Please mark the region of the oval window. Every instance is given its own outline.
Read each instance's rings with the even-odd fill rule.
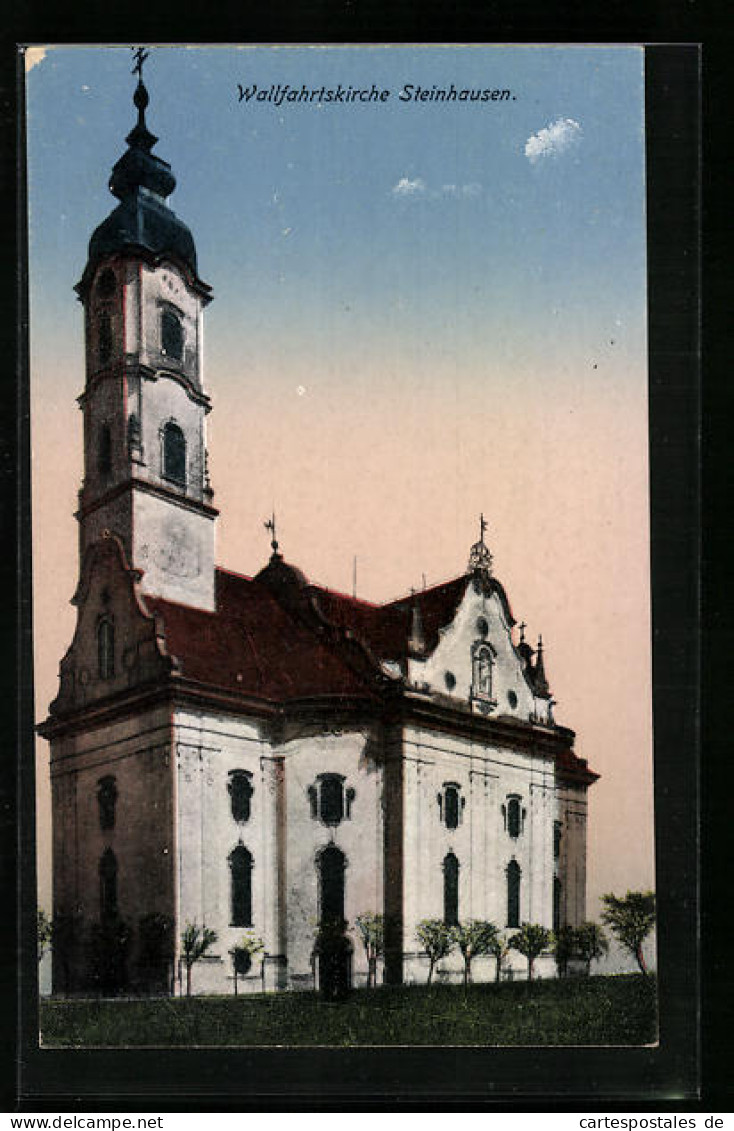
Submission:
[[[511,708],[516,708],[518,701],[516,693],[512,690],[509,690],[507,694],[508,701]]]
[[[456,684],[456,679],[454,674],[450,671],[446,671],[444,676],[445,684],[448,690],[451,691],[455,688]]]

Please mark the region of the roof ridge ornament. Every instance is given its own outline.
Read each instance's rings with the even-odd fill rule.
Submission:
[[[408,643],[409,654],[415,658],[424,658],[426,651],[426,644],[421,613],[419,603],[416,597],[416,592],[415,588],[411,587],[411,625]]]
[[[489,525],[481,512],[480,517],[480,540],[471,546],[467,570],[468,574],[480,571],[487,574],[491,574],[492,564],[492,556],[485,542],[484,535]]]

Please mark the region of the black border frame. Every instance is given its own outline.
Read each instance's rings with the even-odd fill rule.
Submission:
[[[700,466],[699,308],[700,298],[700,49],[694,44],[670,44],[646,49],[651,475],[657,876],[660,918],[666,924],[658,939],[661,1007],[661,1044],[653,1049],[366,1049],[290,1050],[50,1051],[37,1048],[37,974],[34,939],[35,894],[29,471],[26,292],[22,257],[17,317],[5,339],[17,338],[19,377],[12,413],[18,429],[3,446],[4,470],[17,474],[17,546],[20,569],[8,554],[8,592],[17,592],[15,642],[19,650],[17,714],[12,712],[22,757],[0,777],[0,821],[6,868],[22,861],[19,913],[24,944],[18,982],[18,1032],[12,1014],[14,963],[3,964],[5,1065],[13,1069],[7,1092],[11,1106],[23,1110],[124,1109],[195,1110],[550,1110],[588,1110],[635,1105],[636,1110],[694,1109],[701,1086],[698,930],[698,854]],[[377,36],[365,35],[365,14],[347,0],[342,5],[323,4],[290,22],[291,35],[262,35],[262,12],[225,39],[301,41],[433,41],[430,5],[423,9],[410,37],[402,36],[392,17]],[[85,25],[78,42],[90,42],[93,22],[79,7],[62,34],[15,34],[24,42],[65,42]],[[452,8],[444,40],[479,40],[488,12],[469,12],[474,31],[467,37],[457,8]],[[6,227],[3,247],[22,251],[25,243],[24,170],[20,164],[18,226]],[[23,82],[17,84],[18,119],[6,100],[1,121],[10,137],[18,127],[18,156],[23,157]],[[104,13],[109,25],[100,40],[123,41],[131,18]],[[155,16],[136,23],[136,39],[156,40]],[[17,790],[20,833],[18,841],[8,805]],[[5,955],[15,955],[15,938],[4,921]],[[544,28],[547,42],[574,42],[573,38]],[[337,18],[323,35],[318,28],[334,11]],[[254,1081],[256,1090],[242,1091],[242,1080]],[[512,38],[512,20],[501,27]]]

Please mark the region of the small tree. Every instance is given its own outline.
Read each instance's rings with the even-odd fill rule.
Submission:
[[[499,984],[501,977],[501,972],[502,964],[509,951],[509,947],[507,941],[498,930],[496,934],[490,941],[488,952],[495,958],[495,982]]]
[[[656,900],[654,892],[628,892],[621,898],[610,893],[602,896],[602,902],[606,905],[601,919],[612,931],[622,946],[634,955],[642,974],[648,973],[643,951],[643,943],[655,925],[656,911]]]
[[[597,923],[589,921],[582,924],[575,932],[578,955],[586,962],[586,974],[590,977],[591,965],[592,961],[601,959],[609,950],[609,944],[605,932]]]
[[[528,963],[528,981],[532,980],[535,959],[550,946],[553,940],[553,935],[551,931],[539,924],[523,923],[519,931],[510,938],[509,946],[525,956]]]
[[[344,918],[331,916],[322,919],[318,925],[314,947],[314,955],[318,963],[320,993],[325,1000],[335,1002],[343,1000],[347,997],[350,989],[350,969],[352,945],[347,936],[348,923]]]
[[[234,979],[234,995],[238,994],[238,977],[247,975],[251,967],[254,955],[264,950],[264,942],[249,931],[229,952],[232,959]]]
[[[429,960],[429,968],[427,984],[431,985],[434,968],[437,962],[452,951],[455,941],[452,929],[442,919],[425,919],[418,924],[416,935]]]
[[[384,955],[385,943],[384,920],[381,914],[374,912],[369,912],[356,916],[355,925],[359,934],[364,947],[368,963],[367,988],[375,986],[377,979],[377,960]]]
[[[498,933],[497,927],[491,922],[479,920],[472,920],[465,924],[459,924],[451,929],[454,940],[458,946],[464,961],[464,986],[471,982],[471,964],[474,957],[490,953]]]
[[[43,958],[52,943],[53,930],[51,922],[44,910],[38,908],[37,913],[37,952],[39,964]]]
[[[577,931],[569,925],[563,925],[555,933],[554,954],[559,977],[563,977],[567,975],[568,964],[570,960],[577,952]]]
[[[181,937],[182,956],[186,969],[186,995],[191,996],[191,971],[195,963],[200,960],[217,940],[217,935],[215,931],[205,926],[200,928],[197,924],[187,923]]]

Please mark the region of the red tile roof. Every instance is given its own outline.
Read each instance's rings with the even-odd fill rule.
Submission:
[[[440,629],[450,623],[465,592],[468,579],[466,575],[381,606],[372,605],[317,586],[310,587],[324,615],[334,624],[350,628],[370,649],[373,654],[382,660],[398,660],[405,659],[412,625],[412,609],[415,604],[419,608],[427,652],[431,652],[438,643]]]
[[[149,611],[162,619],[167,652],[175,658],[183,677],[217,688],[274,701],[322,695],[374,696],[385,679],[379,661],[398,661],[406,658],[414,603],[420,608],[426,644],[429,651],[438,643],[439,630],[451,621],[469,580],[464,576],[381,607],[310,583],[301,572],[277,558],[253,579],[218,569],[216,573],[216,612],[206,612],[156,597],[145,598]]]
[[[368,684],[328,642],[320,640],[317,632],[295,618],[264,582],[216,570],[217,608],[213,614],[159,598],[145,598],[148,609],[163,620],[166,649],[177,659],[182,676],[204,684],[268,700],[280,700],[327,694],[351,696],[369,694]]]

